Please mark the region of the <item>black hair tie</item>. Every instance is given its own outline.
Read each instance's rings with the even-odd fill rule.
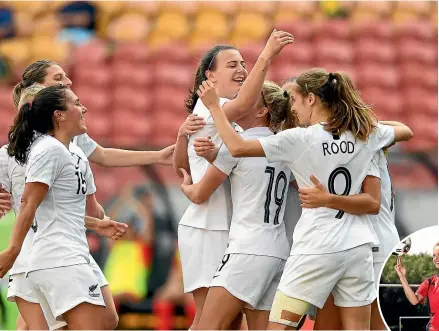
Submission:
[[[331,84],[332,80],[336,79],[334,80],[338,79],[337,78],[335,74],[333,73],[329,73],[329,77],[328,80]]]
[[[284,90],[283,94],[285,98],[288,98],[289,96],[288,91]]]

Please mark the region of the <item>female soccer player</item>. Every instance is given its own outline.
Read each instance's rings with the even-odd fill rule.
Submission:
[[[44,318],[42,310],[35,297],[29,279],[25,277],[27,258],[32,242],[33,232],[31,229],[26,236],[21,252],[9,274],[10,278],[8,292],[8,300],[16,302],[20,312],[17,322],[17,329],[40,329],[44,323]],[[20,166],[13,157],[7,156],[7,145],[0,149],[0,185],[12,194],[13,208],[17,216],[25,183],[25,171],[24,166]],[[95,202],[94,193],[87,196],[87,215],[92,216],[86,218],[86,227],[108,238],[117,239],[125,233],[126,225],[108,219],[97,221],[94,217],[102,220],[103,214],[103,210],[97,202]],[[108,283],[100,268],[90,254],[90,264],[95,274],[98,279],[107,308],[107,323],[104,329],[113,329],[117,326],[118,318],[116,310],[112,301],[112,297],[111,292],[108,287]],[[35,96],[45,86],[37,84],[25,89],[22,94],[18,107],[33,100]],[[56,329],[65,325],[65,322],[57,322],[49,312],[45,311],[47,326],[51,329]],[[70,152],[79,155],[82,153],[75,144],[70,144],[69,148]],[[84,156],[84,161],[88,162]],[[99,208],[90,208],[96,206]]]
[[[394,194],[385,153],[382,149],[374,157],[372,164],[365,181],[380,180],[381,184],[380,195],[381,199],[375,202],[381,206],[378,215],[372,215],[370,209],[364,209],[357,195],[346,197],[346,201],[340,203],[336,196],[327,192],[323,185],[314,178],[315,188],[304,188],[300,190],[300,195],[304,208],[312,208],[327,207],[348,212],[352,214],[368,214],[380,242],[379,246],[372,247],[373,255],[373,261],[376,287],[379,283],[379,277],[384,261],[399,241],[399,236],[395,224]],[[337,308],[333,303],[333,299],[331,296],[325,304],[323,310],[318,312],[316,321],[314,327],[315,330],[337,329],[341,327],[341,322]],[[372,303],[371,320],[371,330],[385,330],[386,327],[380,315],[377,300]],[[367,195],[370,191],[373,185],[363,185],[361,195]],[[372,175],[372,179],[367,179]]]
[[[427,297],[428,301],[431,318],[428,325],[428,331],[438,331],[439,329],[439,276],[435,275],[423,281],[415,294],[415,292],[411,288],[407,280],[406,275],[407,272],[402,263],[402,256],[398,256],[395,269],[400,279],[406,296],[410,303],[414,305],[423,303]],[[438,270],[439,268],[439,242],[433,246],[433,262]]]
[[[86,193],[91,191],[93,179],[90,168],[83,153],[79,155],[69,152],[69,146],[73,137],[86,132],[84,115],[87,110],[82,106],[74,93],[65,87],[53,86],[41,90],[36,96],[33,102],[23,105],[9,134],[8,154],[21,165],[26,164],[25,176],[25,185],[20,208],[9,247],[0,254],[0,277],[4,275],[12,266],[20,252],[25,238],[30,228],[34,231],[33,243],[27,262],[27,274],[33,285],[33,289],[39,303],[49,309],[57,320],[64,319],[70,329],[101,329],[105,327],[106,309],[97,278],[89,264],[89,249],[85,234]]]
[[[275,293],[289,250],[289,245],[283,221],[285,206],[285,199],[289,184],[291,171],[283,164],[278,162],[268,163],[265,158],[239,159],[232,156],[224,144],[214,161],[198,183],[192,185],[189,175],[184,169],[185,179],[181,189],[193,203],[201,204],[208,200],[213,192],[230,176],[233,207],[233,213],[226,251],[211,283],[198,327],[201,331],[205,329],[218,330],[227,329],[236,316],[244,309],[249,329],[261,330],[267,328],[268,316]],[[278,131],[285,121],[287,127],[293,127],[289,95],[273,82],[265,82],[258,103],[248,115],[236,122],[244,131],[241,135],[247,139],[266,137]]]
[[[77,145],[83,150],[90,162],[98,164],[102,166],[111,167],[126,167],[131,166],[146,165],[154,163],[163,164],[172,164],[172,157],[174,146],[170,146],[160,151],[132,151],[109,148],[105,148],[99,145],[86,134],[77,137]],[[58,85],[64,85],[70,88],[72,83],[62,68],[54,62],[45,60],[40,60],[33,63],[26,68],[22,76],[22,81],[17,84],[13,91],[13,100],[16,107],[18,106],[22,90],[36,83],[47,86]]]
[[[214,118],[219,133],[233,156],[265,156],[269,162],[281,161],[287,163],[293,173],[300,188],[313,185],[309,178],[313,174],[327,185],[330,193],[340,192],[344,195],[358,194],[371,161],[376,152],[394,142],[411,138],[412,131],[404,126],[388,126],[377,124],[371,108],[364,104],[348,76],[342,73],[328,73],[321,69],[312,69],[299,76],[292,89],[293,110],[297,113],[300,126],[305,127],[286,130],[276,135],[255,140],[244,140],[232,129],[219,104],[216,90],[211,82],[204,81],[198,92]],[[269,329],[296,328],[312,303],[321,309],[331,291],[335,298],[335,303],[340,309],[344,328],[353,330],[368,329],[370,321],[370,305],[376,297],[373,275],[372,252],[369,244],[378,242],[370,221],[366,216],[358,216],[327,208],[315,209],[304,208],[300,219],[294,231],[293,244],[270,314]]]
[[[294,37],[287,32],[274,30],[248,78],[244,61],[238,50],[230,46],[216,46],[204,55],[197,70],[193,92],[186,101],[186,106],[191,113],[203,118],[206,124],[198,131],[189,138],[180,134],[177,140],[174,156],[174,167],[180,175],[178,169],[183,168],[190,172],[194,182],[199,182],[208,167],[208,162],[203,158],[196,155],[193,144],[195,138],[210,136],[215,143],[219,145],[220,141],[213,121],[209,111],[197,96],[196,90],[203,80],[208,79],[212,80],[219,90],[220,101],[224,108],[228,121],[233,122],[246,115],[253,107],[258,100],[269,62],[287,45],[294,41]],[[184,214],[179,224],[178,232],[179,248],[183,272],[184,288],[186,293],[193,293],[196,307],[196,314],[191,328],[196,328],[202,311],[208,288],[225,252],[231,215],[231,207],[230,194],[226,181],[212,195],[209,200],[200,205],[191,203]]]

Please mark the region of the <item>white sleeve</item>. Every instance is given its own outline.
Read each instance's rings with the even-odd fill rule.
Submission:
[[[11,193],[11,188],[12,184],[8,174],[9,158],[10,158],[7,153],[7,146],[3,146],[0,150],[0,186],[4,189],[10,193]]]
[[[30,153],[28,161],[26,165],[26,183],[39,182],[48,185],[50,189],[54,182],[57,177],[62,170],[65,163],[60,156],[64,154],[64,151],[61,146],[55,145],[48,145],[45,149],[36,153]]]
[[[376,152],[392,144],[395,138],[395,132],[393,127],[388,125],[378,124],[376,128],[369,136],[368,141],[368,145],[371,150],[375,152]]]
[[[97,189],[95,183],[93,174],[89,162],[86,162],[87,168],[85,176],[86,181],[87,185],[87,190],[86,194],[89,195],[96,193]]]
[[[94,152],[97,147],[98,144],[86,134],[81,134],[83,135],[77,136],[76,142],[77,146],[81,148],[82,152],[83,151],[87,158]]]
[[[305,140],[305,135],[306,129],[300,128],[293,128],[281,132],[277,134],[262,138],[258,139],[264,151],[266,157],[269,162],[277,162],[294,163],[297,158],[301,156],[305,148],[307,148]]]
[[[238,163],[238,159],[234,158],[225,144],[223,144],[220,149],[214,162],[213,161],[213,165],[226,175],[230,175],[230,174],[237,164]]]
[[[367,176],[371,176],[379,178],[381,178],[380,174],[379,163],[380,156],[379,152],[375,154],[369,166],[368,173],[367,171]]]

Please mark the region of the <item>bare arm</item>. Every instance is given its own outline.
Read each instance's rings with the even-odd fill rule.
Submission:
[[[414,292],[410,286],[407,280],[406,275],[406,270],[402,263],[402,259],[400,255],[397,259],[397,264],[395,267],[395,269],[400,279],[405,295],[412,305],[416,305],[423,301],[424,297],[421,295]]]
[[[86,205],[86,215],[89,216],[99,219],[103,219],[105,215],[105,212],[103,208],[96,199],[96,198],[95,194],[91,194],[87,196]]]
[[[206,172],[203,177],[199,182],[195,184],[191,184],[191,179],[189,175],[183,169],[184,181],[181,186],[183,192],[193,203],[200,204],[208,200],[212,194],[224,181],[228,176],[213,166],[209,166],[208,170]]]
[[[181,179],[183,176],[179,169],[181,168],[185,169],[190,174],[190,170],[188,154],[188,137],[193,134],[204,126],[205,124],[204,118],[193,114],[190,114],[180,128],[178,133],[177,140],[175,146],[175,150],[173,156],[173,164],[174,170]]]
[[[25,238],[34,220],[37,209],[44,199],[48,191],[48,185],[37,182],[33,182],[25,185],[19,212],[15,223],[8,248],[0,254],[0,278],[4,276],[10,269],[18,256],[20,252]]]
[[[394,143],[402,141],[407,141],[411,139],[414,135],[411,129],[406,125],[400,122],[394,121],[381,121],[378,123],[385,125],[392,126],[395,132],[395,134]]]
[[[224,112],[227,118],[231,123],[247,115],[252,109],[259,99],[261,91],[268,67],[268,66],[271,61],[285,46],[294,42],[294,36],[287,32],[274,30],[270,36],[264,48],[248,77],[242,86],[236,98],[228,102],[224,106]]]
[[[91,155],[89,157],[89,161],[105,167],[127,167],[152,164],[156,163],[161,164],[172,164],[172,156],[175,146],[169,146],[159,151],[137,151],[109,148],[105,148],[99,145],[98,145]]]
[[[305,188],[299,189],[299,196],[302,202],[302,207],[307,208],[312,208],[325,207],[343,211],[352,214],[360,215],[367,214],[378,214],[380,210],[381,192],[380,179],[372,176],[366,176],[362,185],[362,193],[349,196],[338,195],[329,193],[323,185],[313,176],[310,177],[316,188]]]

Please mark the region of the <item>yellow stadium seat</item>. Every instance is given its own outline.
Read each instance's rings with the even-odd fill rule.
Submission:
[[[258,41],[267,37],[271,31],[272,26],[271,21],[267,21],[267,19],[263,15],[255,13],[238,13],[235,19],[235,28],[233,32],[233,38],[238,39],[244,38],[248,39],[252,41]]]
[[[392,1],[382,1],[376,2],[360,1],[356,3],[351,16],[354,21],[367,21],[378,20],[389,19],[393,11],[393,5]]]
[[[313,19],[316,14],[319,10],[319,3],[314,1],[281,1],[278,5],[276,11],[274,15],[274,20],[275,24],[280,23],[290,22],[294,20],[309,20]]]
[[[34,25],[33,21],[34,19],[32,14],[25,12],[15,12],[14,15],[14,23],[16,34],[16,36],[21,37],[30,37],[32,34],[34,29]]]
[[[161,11],[164,12],[178,12],[187,15],[192,15],[196,13],[198,9],[198,7],[199,1],[163,1],[165,2],[161,2]]]
[[[13,66],[18,65],[25,63],[27,64],[31,55],[30,52],[30,40],[27,38],[16,38],[4,40],[0,42],[0,53],[8,58],[11,62]]]
[[[277,2],[273,1],[261,1],[256,3],[252,1],[237,1],[238,10],[241,12],[244,12],[251,13],[249,12],[258,13],[268,16],[272,16],[276,11],[277,6]]]
[[[59,16],[52,12],[48,12],[43,15],[39,15],[34,19],[33,36],[46,37],[55,38],[59,32],[61,28],[61,23],[59,19]]]
[[[224,38],[228,35],[229,31],[229,25],[227,16],[220,12],[216,11],[203,11],[198,14],[195,18],[194,27],[194,32],[191,34],[195,34],[198,36],[204,35],[213,39]]]
[[[8,6],[16,11],[20,11],[29,13],[33,15],[35,15],[43,12],[44,11],[52,10],[52,6],[50,2],[42,1],[8,1],[4,3],[8,5]]]
[[[150,25],[149,21],[145,15],[141,13],[130,12],[124,13],[122,15],[115,18],[109,23],[107,27],[106,32],[107,37],[117,41],[127,41],[129,42],[146,41],[148,34],[150,30]]]
[[[177,40],[186,37],[189,32],[190,27],[186,15],[178,12],[163,12],[156,18],[154,33],[161,34],[166,38]]]
[[[33,60],[46,59],[54,61],[59,63],[63,63],[67,59],[70,54],[70,47],[68,43],[64,42],[60,42],[55,39],[50,37],[43,37],[37,36],[32,38],[31,49],[31,59]]]
[[[104,12],[110,14],[119,13],[125,9],[126,3],[122,1],[96,1],[92,3],[98,8],[98,11]]]
[[[430,17],[431,13],[434,9],[434,2],[430,1],[400,1],[396,2],[396,8],[393,14],[393,21],[400,23],[404,23],[408,21],[414,21],[427,19]]]
[[[200,11],[209,10],[218,11],[222,13],[231,15],[237,12],[238,6],[239,5],[237,1],[197,1],[198,3],[198,10]]]

